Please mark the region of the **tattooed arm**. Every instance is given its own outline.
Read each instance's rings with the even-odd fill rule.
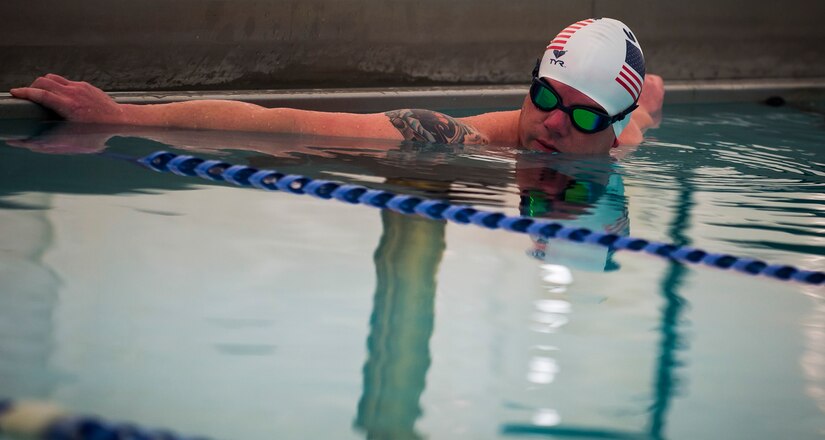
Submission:
[[[435,111],[416,109],[401,109],[385,113],[394,127],[398,130],[405,140],[445,144],[487,144],[488,140],[470,125],[444,114]]]
[[[234,101],[205,100],[149,105],[133,105],[117,103],[103,91],[87,83],[72,81],[57,75],[49,74],[35,80],[31,86],[10,90],[13,96],[44,105],[70,121],[133,126],[151,126],[222,130],[289,133],[376,139],[402,139],[438,143],[487,144],[490,138],[477,129],[481,121],[461,120],[433,111],[404,109],[385,113],[367,114],[318,112],[286,108],[265,108],[252,104]]]

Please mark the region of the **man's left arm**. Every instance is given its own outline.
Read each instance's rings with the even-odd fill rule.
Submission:
[[[638,102],[639,107],[631,113],[631,121],[619,137],[619,145],[635,145],[641,143],[644,138],[643,134],[647,129],[657,127],[661,120],[661,115],[664,96],[664,88],[662,79],[659,75],[647,74],[645,78],[643,89]]]

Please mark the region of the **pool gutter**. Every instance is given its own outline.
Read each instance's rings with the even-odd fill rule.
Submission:
[[[521,85],[505,85],[501,86],[465,86],[443,87],[333,89],[314,89],[243,91],[157,92],[115,92],[110,94],[119,102],[134,104],[154,104],[192,100],[221,99],[238,100],[253,103],[267,107],[287,107],[337,112],[377,112],[399,108],[415,108],[425,105],[429,108],[445,111],[492,110],[520,107],[528,87]],[[772,97],[780,97],[789,102],[825,100],[825,78],[809,79],[718,81],[671,81],[666,84],[666,104],[741,102],[760,102]],[[55,117],[39,106],[26,101],[13,98],[7,93],[0,93],[0,119],[46,119]]]

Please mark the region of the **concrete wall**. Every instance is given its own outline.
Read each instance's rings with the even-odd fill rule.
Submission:
[[[825,1],[789,0],[782,2],[731,0],[696,0],[688,2],[667,2],[659,0],[509,0],[132,0],[38,1],[8,0],[0,3],[0,15],[6,19],[0,29],[0,90],[27,83],[41,73],[56,72],[95,83],[108,90],[263,89],[306,87],[394,86],[448,84],[498,84],[526,82],[533,63],[553,35],[569,23],[585,17],[607,16],[621,19],[632,27],[643,43],[649,70],[672,80],[702,80],[752,78],[825,78],[825,25]]]

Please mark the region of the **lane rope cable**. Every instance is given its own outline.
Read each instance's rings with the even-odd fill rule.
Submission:
[[[708,252],[695,248],[594,231],[584,228],[570,227],[551,221],[521,216],[509,216],[503,213],[479,210],[469,206],[376,190],[361,186],[256,168],[162,151],[157,151],[136,161],[157,172],[169,172],[183,176],[198,177],[209,180],[229,182],[239,186],[299,194],[307,194],[326,200],[336,200],[351,204],[360,204],[410,215],[419,215],[431,219],[446,220],[459,224],[472,224],[489,229],[499,229],[551,239],[563,239],[571,242],[592,244],[619,250],[645,253],[667,259],[693,264],[700,264],[755,276],[760,275],[783,281],[793,281],[814,285],[825,285],[825,272],[802,270],[789,265],[771,264],[758,260]],[[33,402],[20,402],[0,399],[0,431],[51,440],[146,439],[169,440],[205,440],[205,437],[186,437],[164,430],[148,430],[132,424],[118,424],[106,422],[96,417],[71,417],[49,404]],[[117,156],[132,161],[132,157]]]
[[[504,213],[480,210],[469,206],[373,189],[363,186],[282,173],[275,170],[259,169],[243,165],[235,165],[217,160],[208,160],[188,155],[180,155],[164,151],[158,151],[139,159],[139,163],[157,172],[169,172],[183,176],[198,177],[209,180],[230,182],[238,186],[303,195],[307,194],[325,200],[336,200],[351,204],[362,204],[381,209],[388,209],[408,215],[419,215],[431,219],[446,220],[459,224],[472,224],[489,229],[500,229],[550,239],[561,239],[577,243],[592,244],[613,249],[645,253],[658,257],[691,264],[700,264],[726,270],[731,270],[754,276],[764,276],[783,281],[793,281],[815,285],[825,285],[825,272],[800,269],[790,265],[767,263],[761,260],[709,252],[696,248],[595,231],[585,228],[566,226],[552,221],[521,216],[509,216]]]

